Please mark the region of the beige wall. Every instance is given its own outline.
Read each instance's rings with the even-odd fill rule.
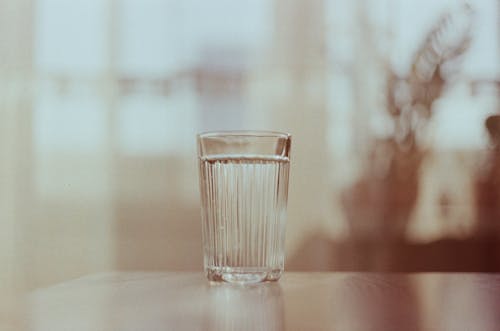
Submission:
[[[32,87],[31,82],[32,36],[31,32],[32,22],[32,3],[28,0],[15,3],[8,1],[0,1],[0,146],[0,302],[0,328],[8,330],[21,327],[17,315],[23,304],[25,266],[23,262],[26,257],[23,242],[25,231],[25,221],[29,211],[25,210],[20,198],[25,196],[29,204],[31,198],[29,169],[30,157],[30,125],[31,97]]]

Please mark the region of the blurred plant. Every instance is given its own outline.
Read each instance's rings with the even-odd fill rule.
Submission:
[[[500,236],[500,147],[500,114],[495,114],[488,117],[485,121],[485,126],[491,142],[491,146],[486,155],[486,159],[482,163],[476,176],[474,185],[476,209],[475,235],[481,237],[496,237]]]
[[[403,147],[413,146],[416,142],[417,135],[432,116],[432,105],[441,95],[447,80],[451,79],[458,69],[462,54],[468,49],[471,38],[472,10],[469,5],[465,4],[455,10],[448,12],[439,19],[413,57],[412,66],[408,77],[401,78],[396,75],[393,70],[389,69],[387,89],[387,109],[395,124],[394,139]]]
[[[394,133],[388,138],[374,142],[363,176],[343,195],[343,202],[353,237],[385,238],[390,240],[399,239],[403,237],[418,196],[420,168],[426,152],[424,147],[419,145],[419,136],[433,115],[432,105],[441,95],[448,80],[452,79],[457,69],[461,56],[468,47],[471,39],[472,10],[468,5],[464,5],[453,11],[450,11],[440,18],[416,52],[413,58],[411,70],[407,77],[401,78],[389,67],[387,89],[387,110],[394,124]],[[383,172],[377,169],[380,160],[384,160]]]

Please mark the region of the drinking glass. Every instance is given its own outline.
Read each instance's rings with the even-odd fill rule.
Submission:
[[[284,244],[290,158],[291,136],[286,133],[259,131],[205,132],[198,135],[198,146],[200,185],[202,208],[202,233],[204,257],[204,269],[209,281],[223,281],[239,283],[253,283],[278,280],[284,269]]]

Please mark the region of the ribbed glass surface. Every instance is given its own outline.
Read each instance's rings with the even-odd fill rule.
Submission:
[[[204,254],[205,269],[209,277],[214,280],[240,274],[261,274],[258,280],[279,278],[284,266],[284,240],[289,168],[289,158],[273,156],[261,156],[218,155],[200,158],[200,163]]]

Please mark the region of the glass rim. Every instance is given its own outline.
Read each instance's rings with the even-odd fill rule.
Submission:
[[[283,138],[288,139],[292,137],[290,133],[276,131],[258,130],[223,130],[221,131],[210,131],[198,133],[197,136],[200,139],[206,138],[229,137],[266,137]]]

